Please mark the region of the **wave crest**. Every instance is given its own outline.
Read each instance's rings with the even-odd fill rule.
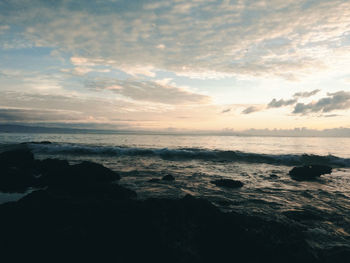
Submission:
[[[337,167],[350,167],[350,158],[343,158],[331,155],[324,156],[308,154],[270,154],[252,153],[228,150],[212,150],[196,148],[180,148],[176,149],[162,148],[163,149],[149,148],[126,147],[120,146],[98,146],[75,144],[63,144],[59,143],[43,144],[27,143],[28,147],[35,153],[42,154],[57,154],[80,155],[100,155],[116,157],[125,156],[157,157],[162,159],[179,161],[186,160],[202,160],[209,161],[232,162],[261,163],[291,166],[295,165],[316,164],[324,164]]]

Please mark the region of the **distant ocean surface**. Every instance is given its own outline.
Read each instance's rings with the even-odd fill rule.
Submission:
[[[339,245],[350,246],[350,138],[284,137],[205,136],[168,135],[100,134],[27,134],[1,133],[0,138],[0,152],[16,144],[26,142],[37,158],[57,158],[66,159],[73,163],[83,160],[89,160],[101,163],[111,169],[119,172],[122,177],[120,184],[135,190],[140,198],[157,197],[177,198],[189,194],[206,198],[225,211],[233,210],[241,213],[256,215],[273,220],[285,221],[304,225],[311,245],[320,248],[327,248]],[[312,163],[325,164],[333,167],[333,173],[312,181],[301,182],[291,179],[288,173],[293,167]],[[228,189],[215,186],[209,181],[220,178],[227,178],[241,181],[245,185],[239,189]],[[151,179],[159,179],[168,174],[175,176],[175,182],[150,182]],[[4,194],[0,194],[0,202],[9,197]],[[50,140],[51,144],[30,143]]]

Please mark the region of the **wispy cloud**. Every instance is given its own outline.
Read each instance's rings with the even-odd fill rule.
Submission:
[[[248,107],[242,111],[242,114],[249,114],[260,111],[263,109],[260,107],[254,106],[250,106]]]
[[[329,54],[324,52],[326,47],[336,47],[338,43],[346,44],[346,32],[349,27],[350,3],[344,0],[328,1],[300,1],[270,1],[267,5],[266,1],[190,1],[179,2],[169,1],[154,1],[150,2],[134,1],[90,1],[76,9],[73,0],[52,2],[34,0],[29,3],[22,2],[22,8],[17,8],[18,3],[11,1],[2,2],[0,6],[0,15],[7,23],[23,29],[23,35],[36,46],[53,46],[94,59],[112,59],[127,66],[144,65],[179,73],[191,72],[195,73],[212,72],[235,75],[270,75],[282,77],[291,80],[327,67],[326,59]],[[40,19],[31,19],[38,16]],[[25,13],[21,12],[25,8]]]
[[[210,102],[210,97],[204,95],[198,94],[179,88],[169,85],[163,85],[159,83],[151,81],[125,80],[103,80],[101,81],[91,81],[86,84],[88,88],[98,90],[108,90],[132,99],[138,101],[146,101],[167,104],[206,104]]]
[[[315,89],[315,90],[308,92],[298,92],[293,95],[293,97],[298,98],[305,98],[310,97],[314,95],[315,95],[320,92],[320,89]]]
[[[278,100],[274,99],[266,106],[269,108],[277,108],[281,107],[295,104],[297,101],[296,99],[284,100],[282,99]]]

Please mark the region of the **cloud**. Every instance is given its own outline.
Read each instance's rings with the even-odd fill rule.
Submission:
[[[226,113],[231,111],[231,108],[226,109],[222,110],[221,114],[222,113]]]
[[[241,112],[244,114],[249,114],[260,111],[262,109],[259,107],[255,106],[251,106],[249,107],[248,107]]]
[[[305,98],[310,97],[318,93],[319,91],[320,93],[320,89],[315,89],[315,90],[308,92],[299,92],[294,94],[293,97],[298,98]]]
[[[281,107],[295,104],[297,101],[296,99],[284,100],[282,99],[278,100],[274,99],[266,106],[269,108],[277,108]]]
[[[75,112],[64,110],[45,110],[31,109],[9,108],[0,108],[0,122],[36,122],[59,121],[77,121],[81,119],[81,113]]]
[[[6,31],[10,29],[11,28],[7,25],[0,25],[0,35],[5,33]]]
[[[350,46],[346,33],[350,25],[350,2],[345,0],[325,1],[288,0],[284,1],[276,0],[267,2],[263,0],[251,1],[138,1],[123,0],[117,1],[87,1],[82,5],[73,0],[59,1],[44,1],[34,0],[29,2],[23,1],[1,1],[0,6],[0,22],[5,22],[11,27],[5,31],[5,35],[13,28],[20,32],[15,36],[34,46],[56,47],[78,57],[82,56],[92,59],[113,60],[127,68],[140,67],[151,67],[181,74],[192,72],[194,77],[207,72],[214,72],[218,74],[260,76],[274,76],[294,80],[327,68],[330,54],[341,44],[342,48]],[[152,70],[145,70],[146,74],[152,74]],[[18,42],[12,41],[13,46]],[[343,49],[346,54],[350,52]]]
[[[322,117],[331,118],[335,117],[342,116],[338,114],[326,114],[324,115],[319,116]]]
[[[91,89],[98,90],[108,90],[121,95],[125,97],[130,98],[136,101],[145,101],[152,102],[175,105],[188,104],[206,104],[210,102],[210,97],[205,95],[198,94],[179,88],[168,85],[164,85],[156,82],[150,81],[128,80],[104,80],[100,81],[93,81],[87,82],[86,86]]]
[[[293,112],[294,114],[298,114],[305,115],[310,113],[314,113],[318,112],[327,113],[338,110],[346,110],[350,108],[350,92],[342,91],[338,91],[340,92],[331,93],[327,93],[328,97],[324,98],[321,98],[320,100],[306,104],[302,103],[298,103],[296,104]]]

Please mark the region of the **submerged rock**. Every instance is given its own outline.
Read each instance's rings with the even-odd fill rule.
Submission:
[[[167,181],[174,181],[175,180],[174,176],[173,176],[169,174],[165,175],[162,179],[162,180]]]
[[[309,166],[295,167],[289,171],[289,175],[294,179],[297,180],[312,180],[317,178],[325,174],[331,174],[332,172],[332,168],[328,166],[324,165],[307,165]]]
[[[232,188],[238,188],[243,187],[244,184],[241,181],[228,179],[217,179],[219,180],[215,180],[211,181],[211,183],[216,185],[216,186]]]

